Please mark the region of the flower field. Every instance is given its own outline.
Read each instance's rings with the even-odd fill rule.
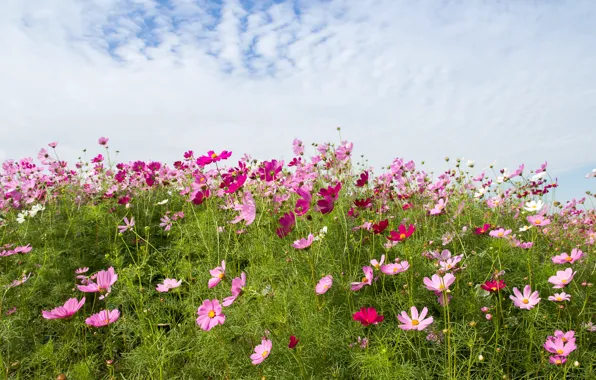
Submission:
[[[557,203],[552,197],[558,184],[548,175],[546,163],[535,169],[477,171],[473,162],[451,161],[451,170],[429,174],[414,162],[398,158],[378,171],[355,161],[351,143],[315,144],[307,149],[299,139],[293,142],[294,157],[288,162],[277,160],[259,161],[227,151],[186,152],[173,164],[149,161],[115,162],[109,139],[101,137],[92,159],[70,164],[60,160],[59,144],[51,143],[34,158],[3,162],[0,174],[0,350],[2,379],[565,379],[596,379],[595,211],[583,206],[592,199]]]

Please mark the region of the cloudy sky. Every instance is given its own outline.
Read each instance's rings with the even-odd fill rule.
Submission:
[[[596,2],[591,0],[409,1],[388,0],[274,1],[220,0],[2,0],[0,8],[0,160],[33,155],[50,141],[58,141],[61,158],[75,159],[84,147],[97,152],[97,137],[107,135],[122,160],[147,159],[174,161],[186,150],[229,149],[239,158],[244,151],[259,159],[291,158],[291,141],[297,136],[306,142],[339,141],[337,126],[341,127],[342,138],[355,142],[355,155],[365,155],[377,169],[397,156],[427,162],[427,168],[443,169],[445,156],[474,159],[480,169],[496,161],[498,167],[516,168],[520,162],[534,168],[547,159],[551,172],[560,178],[562,198],[581,196],[584,190],[596,190],[596,181],[583,178],[596,164]]]

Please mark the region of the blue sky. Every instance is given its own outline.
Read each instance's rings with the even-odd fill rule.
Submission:
[[[356,155],[364,154],[375,168],[389,163],[396,157],[427,161],[426,167],[442,171],[445,156],[475,159],[478,171],[491,165],[515,169],[521,162],[534,169],[546,160],[552,175],[560,178],[562,199],[580,196],[587,190],[596,191],[596,180],[583,177],[596,166],[593,149],[596,138],[596,50],[596,1],[466,1],[330,0],[326,1],[62,0],[8,0],[0,3],[0,129],[4,140],[0,144],[0,160],[33,155],[50,141],[58,141],[62,158],[75,159],[85,147],[95,151],[97,136],[109,136],[122,161],[139,158],[174,161],[186,150],[230,149],[241,156],[245,151],[260,159],[290,156],[293,137],[299,137],[307,143],[338,139],[336,127],[342,127],[342,137],[354,142]]]

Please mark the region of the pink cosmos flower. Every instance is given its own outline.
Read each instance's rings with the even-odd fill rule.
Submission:
[[[215,286],[221,282],[221,281],[225,276],[225,271],[226,267],[225,264],[225,260],[222,260],[221,264],[222,265],[211,270],[210,269],[210,273],[212,277],[208,282],[208,287],[211,288],[215,287]]]
[[[300,197],[296,202],[294,211],[296,215],[300,216],[304,215],[309,211],[312,198],[312,196],[309,191],[303,188],[299,188],[295,191]]]
[[[27,281],[31,276],[32,272],[27,275],[24,274],[24,272],[21,278],[22,279],[15,280],[8,285],[9,288],[12,288],[21,285]]]
[[[250,356],[253,365],[257,365],[263,362],[270,354],[272,347],[272,341],[263,337],[261,344],[256,346],[254,350],[255,353]]]
[[[243,198],[244,204],[239,204],[234,206],[234,210],[241,212],[234,220],[230,221],[230,223],[235,224],[243,220],[244,220],[247,226],[253,223],[255,219],[256,215],[256,204],[251,193],[249,192],[245,192]]]
[[[56,147],[58,143],[59,142],[51,142],[47,145],[52,148],[56,148]]]
[[[294,213],[290,211],[290,212],[284,214],[279,220],[279,222],[281,225],[276,231],[277,235],[281,238],[283,238],[289,234],[292,230],[296,222],[296,218]]]
[[[462,255],[458,255],[451,258],[439,262],[440,267],[445,271],[449,271],[455,269],[458,264],[462,259]]]
[[[531,225],[538,226],[545,226],[550,224],[550,219],[546,219],[544,216],[540,215],[534,215],[526,217],[528,221]]]
[[[106,270],[99,271],[95,276],[95,282],[89,281],[89,283],[84,285],[77,285],[78,289],[83,292],[98,292],[107,294],[111,292],[111,286],[118,280],[118,276],[115,272],[113,267],[111,267]]]
[[[105,146],[105,144],[106,146],[109,140],[109,138],[104,137],[100,137],[98,140],[99,145]]]
[[[71,298],[62,306],[57,307],[50,311],[43,310],[42,313],[43,318],[48,319],[65,319],[70,317],[76,313],[84,304],[86,300],[84,296],[80,301],[75,298]]]
[[[200,166],[205,166],[211,163],[220,161],[221,160],[231,157],[232,153],[225,150],[218,155],[213,151],[208,151],[207,155],[203,156],[202,156],[196,160],[196,163]]]
[[[564,252],[559,255],[552,257],[552,262],[556,264],[564,264],[568,263],[570,264],[575,262],[581,259],[584,255],[584,253],[580,250],[576,248],[575,248],[571,251],[571,255],[568,254]]]
[[[134,217],[131,217],[130,222],[129,219],[126,217],[123,218],[124,224],[123,226],[118,226],[119,232],[119,233],[123,233],[129,230],[131,230],[132,231],[135,224]]]
[[[389,232],[389,236],[387,236],[387,239],[391,241],[400,241],[404,240],[412,235],[415,231],[415,226],[411,223],[407,229],[404,224],[400,224],[399,228],[398,226],[398,231],[393,230]]]
[[[552,296],[550,296],[549,295],[548,300],[555,302],[557,302],[570,301],[571,297],[571,295],[567,294],[564,292],[560,293],[556,293]]]
[[[557,289],[558,288],[562,288],[568,285],[572,280],[576,272],[575,272],[570,268],[568,268],[563,271],[557,271],[556,275],[554,276],[549,277],[548,282],[554,284],[553,288]]]
[[[75,274],[83,274],[87,272],[88,272],[89,268],[87,267],[81,267],[83,268],[79,268],[75,270]]]
[[[315,288],[315,292],[320,295],[326,293],[331,287],[333,283],[333,279],[331,275],[327,275],[327,276],[322,277],[318,283]]]
[[[365,275],[366,276],[362,278],[361,282],[352,282],[351,285],[351,290],[354,291],[360,290],[363,286],[372,284],[373,276],[373,271],[372,267],[368,266],[365,266],[362,268]]]
[[[423,281],[427,289],[436,292],[442,292],[448,290],[449,287],[456,279],[454,275],[450,273],[446,273],[443,277],[438,276],[440,275],[434,274],[430,279],[426,276]]]
[[[371,324],[378,324],[384,320],[384,316],[378,315],[376,309],[372,307],[368,308],[363,307],[357,312],[353,314],[353,320],[360,322],[363,326],[367,326]]]
[[[404,272],[409,268],[409,263],[406,261],[402,261],[397,263],[392,263],[384,265],[381,266],[381,272],[388,275],[394,275],[399,273]]]
[[[296,138],[296,139],[293,140],[293,151],[296,156],[303,155],[304,151],[304,146],[301,140],[300,140]]]
[[[198,315],[196,322],[203,330],[208,331],[214,327],[219,324],[224,324],[226,317],[222,312],[222,307],[217,299],[212,300],[206,299],[198,309],[197,313]]]
[[[502,238],[510,234],[511,232],[511,230],[506,230],[502,228],[501,228],[492,231],[488,234],[492,237],[498,238]]]
[[[575,338],[568,339],[561,336],[548,336],[543,346],[548,352],[552,353],[566,357],[573,351],[577,348],[575,342]]]
[[[385,255],[382,255],[380,261],[375,260],[377,259],[372,259],[370,262],[374,269],[379,270],[380,268],[383,264],[385,260]]]
[[[100,327],[105,326],[114,322],[118,320],[120,316],[120,313],[118,309],[110,310],[103,310],[98,313],[94,314],[86,319],[85,322],[88,325],[95,327]]]
[[[532,293],[530,285],[526,285],[523,291],[523,295],[517,288],[513,288],[514,295],[510,295],[510,299],[513,300],[515,306],[521,309],[529,310],[533,308],[538,304],[540,300],[538,291],[535,291]]]
[[[292,246],[297,249],[303,249],[307,248],[313,243],[314,239],[313,233],[309,234],[307,238],[302,238],[298,240],[294,241],[293,245]]]
[[[438,203],[434,205],[434,206],[430,211],[430,215],[437,215],[441,213],[444,209],[446,205],[446,201],[444,199],[440,199]]]
[[[417,330],[421,331],[434,322],[433,317],[425,318],[428,312],[427,306],[423,308],[419,315],[418,311],[416,307],[412,306],[410,312],[411,310],[411,319],[404,310],[403,312],[402,310],[401,315],[396,316],[402,324],[397,327],[403,330]]]
[[[232,284],[231,289],[232,296],[224,298],[222,303],[224,307],[230,306],[242,292],[246,284],[246,275],[243,271],[240,278],[237,277],[232,280]]]
[[[559,355],[557,355],[549,357],[549,361],[551,364],[560,365],[564,364],[567,360],[567,358],[563,356]]]
[[[163,284],[158,284],[156,288],[157,292],[167,292],[171,289],[178,288],[181,284],[182,280],[179,280],[167,278],[163,280]]]

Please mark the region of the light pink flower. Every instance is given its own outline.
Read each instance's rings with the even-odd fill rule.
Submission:
[[[118,280],[118,275],[114,273],[114,269],[115,268],[111,267],[107,270],[103,270],[96,273],[95,280],[96,282],[89,281],[89,283],[85,285],[77,285],[78,289],[83,292],[90,292],[111,293],[111,286]]]
[[[548,219],[541,215],[533,215],[527,217],[528,222],[532,225],[537,226],[545,226],[550,224],[550,219]]]
[[[224,324],[226,317],[222,312],[222,307],[217,299],[212,300],[206,299],[198,309],[197,313],[198,315],[196,322],[203,330],[208,331],[214,327],[219,324]]]
[[[56,148],[56,147],[58,143],[59,142],[51,142],[47,145],[52,148]]]
[[[417,330],[421,331],[434,322],[433,317],[425,318],[428,312],[428,308],[424,307],[419,315],[418,311],[416,307],[412,306],[410,312],[411,310],[411,319],[404,310],[403,312],[402,310],[401,315],[396,316],[402,324],[397,327],[403,330]]]
[[[86,319],[85,322],[88,325],[96,327],[100,327],[105,326],[114,322],[118,320],[120,316],[120,313],[118,309],[110,310],[103,310],[98,313],[94,314]]]
[[[385,260],[385,255],[382,255],[380,261],[375,260],[377,259],[372,259],[370,262],[374,269],[375,269],[379,270],[381,266],[382,266]]]
[[[568,268],[563,271],[557,271],[556,275],[554,276],[549,277],[548,282],[554,284],[553,288],[562,288],[568,285],[572,280],[576,272],[575,272],[570,268]]]
[[[575,248],[571,251],[571,255],[568,254],[564,252],[559,255],[552,257],[552,262],[556,264],[564,264],[568,263],[570,264],[575,262],[581,259],[584,255],[584,253],[580,250],[576,248]]]
[[[247,226],[253,223],[255,219],[256,215],[256,204],[251,193],[249,192],[245,192],[243,198],[244,203],[240,204],[234,205],[234,210],[240,211],[240,214],[234,219],[229,223],[235,224],[243,220],[244,220]]]
[[[57,307],[50,311],[42,311],[43,318],[48,319],[65,319],[70,317],[76,313],[84,304],[86,300],[84,296],[80,301],[75,298],[71,298],[62,306]]]
[[[372,267],[368,266],[365,266],[362,268],[365,275],[366,276],[362,278],[361,282],[352,282],[351,285],[351,290],[354,291],[360,290],[363,286],[372,284],[373,276],[373,271]]]
[[[110,139],[105,137],[101,137],[98,139],[98,143],[103,146],[107,145],[107,144],[109,140]]]
[[[562,337],[558,337],[548,336],[543,346],[548,352],[567,357],[572,351],[574,351],[577,347],[575,343],[575,338],[567,339]]]
[[[298,240],[294,241],[293,245],[292,246],[297,249],[303,249],[307,248],[313,243],[314,239],[313,233],[309,234],[307,238],[302,238]]]
[[[126,217],[123,218],[124,224],[125,225],[119,226],[118,225],[119,233],[123,233],[129,230],[131,230],[132,231],[135,224],[134,217],[131,217],[130,222],[129,219]]]
[[[521,309],[529,310],[533,308],[538,304],[540,300],[539,296],[539,292],[537,291],[532,292],[530,285],[526,285],[523,291],[523,295],[517,288],[513,288],[513,292],[515,296],[510,295],[510,299],[513,300],[515,306]]]
[[[560,293],[556,293],[552,296],[550,296],[549,295],[548,300],[555,302],[559,302],[568,301],[571,299],[571,295],[568,294],[564,292]]]
[[[243,271],[240,278],[237,277],[232,280],[232,284],[231,289],[232,296],[224,298],[222,303],[224,307],[230,306],[242,292],[246,284],[246,275]]]
[[[510,234],[511,232],[511,230],[505,230],[504,228],[500,228],[490,232],[489,235],[492,237],[498,238],[502,238]]]
[[[17,280],[15,280],[10,284],[7,286],[10,288],[12,288],[23,284],[24,283],[30,278],[32,273],[30,273],[27,275],[26,276],[23,272],[22,278]]]
[[[551,364],[560,365],[564,364],[567,360],[567,358],[563,356],[559,355],[557,355],[549,357],[549,361]]]
[[[210,269],[210,273],[212,277],[208,282],[208,287],[211,288],[215,287],[225,276],[225,260],[222,260],[221,264],[222,265],[211,270]]]
[[[83,268],[79,268],[75,270],[75,274],[83,274],[87,272],[88,272],[89,268],[87,267],[81,267]]]
[[[435,273],[430,279],[427,277],[424,278],[423,281],[427,289],[436,292],[442,292],[448,290],[449,286],[455,281],[455,277],[452,273],[448,273],[441,277]]]
[[[158,284],[156,288],[157,292],[167,292],[171,289],[178,288],[181,284],[182,280],[179,280],[167,278],[163,280],[163,284]]]
[[[406,260],[398,263],[392,263],[384,265],[381,266],[381,272],[388,275],[394,275],[399,273],[404,272],[409,268],[409,264]]]
[[[261,344],[256,346],[254,350],[255,353],[250,356],[253,365],[257,365],[263,362],[270,354],[272,347],[272,341],[263,337]]]
[[[333,283],[333,279],[331,275],[327,275],[327,276],[322,277],[318,283],[315,288],[315,292],[320,295],[326,293],[331,287]]]

